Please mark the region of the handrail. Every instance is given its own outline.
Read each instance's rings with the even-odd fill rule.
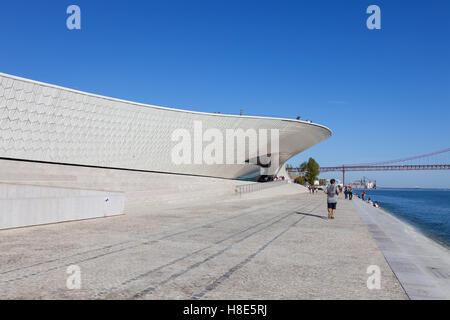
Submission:
[[[286,180],[279,180],[281,181],[264,182],[260,183],[258,182],[250,184],[235,186],[235,193],[241,195],[244,193],[246,193],[258,191],[269,188],[275,187],[286,184],[289,182]]]

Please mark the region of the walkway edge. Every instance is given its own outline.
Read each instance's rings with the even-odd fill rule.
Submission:
[[[429,300],[442,299],[446,300],[450,299],[450,282],[448,276],[450,273],[450,259],[449,250],[423,235],[413,227],[395,217],[391,214],[379,208],[375,208],[364,202],[358,199],[352,201],[360,216],[385,258],[391,269],[404,289],[409,298],[413,300]],[[439,271],[443,277],[439,277],[435,270]]]

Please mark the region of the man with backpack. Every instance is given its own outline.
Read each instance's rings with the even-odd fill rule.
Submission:
[[[334,219],[334,215],[336,210],[337,199],[338,201],[339,190],[335,183],[335,179],[330,179],[330,184],[327,188],[325,192],[327,195],[328,216],[328,219]]]

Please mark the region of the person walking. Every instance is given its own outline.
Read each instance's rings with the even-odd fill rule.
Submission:
[[[350,186],[349,185],[348,192],[349,200],[352,200],[353,196],[353,188]]]
[[[330,184],[327,188],[325,192],[327,195],[328,218],[329,219],[334,219],[339,192],[339,190],[335,183],[335,179],[330,179]]]
[[[346,185],[344,188],[344,191],[345,199],[348,199],[348,189]]]

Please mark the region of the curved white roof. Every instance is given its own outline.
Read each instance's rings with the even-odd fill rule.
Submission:
[[[259,170],[258,166],[251,164],[213,164],[209,165],[183,164],[175,165],[170,157],[175,142],[170,138],[175,129],[185,129],[192,133],[195,121],[201,121],[204,129],[214,128],[224,132],[228,129],[279,129],[279,144],[280,167],[291,157],[331,136],[331,130],[324,126],[300,120],[252,116],[229,115],[191,111],[150,105],[97,95],[0,73],[0,157],[5,158],[80,165],[198,175],[228,178],[236,178]]]

